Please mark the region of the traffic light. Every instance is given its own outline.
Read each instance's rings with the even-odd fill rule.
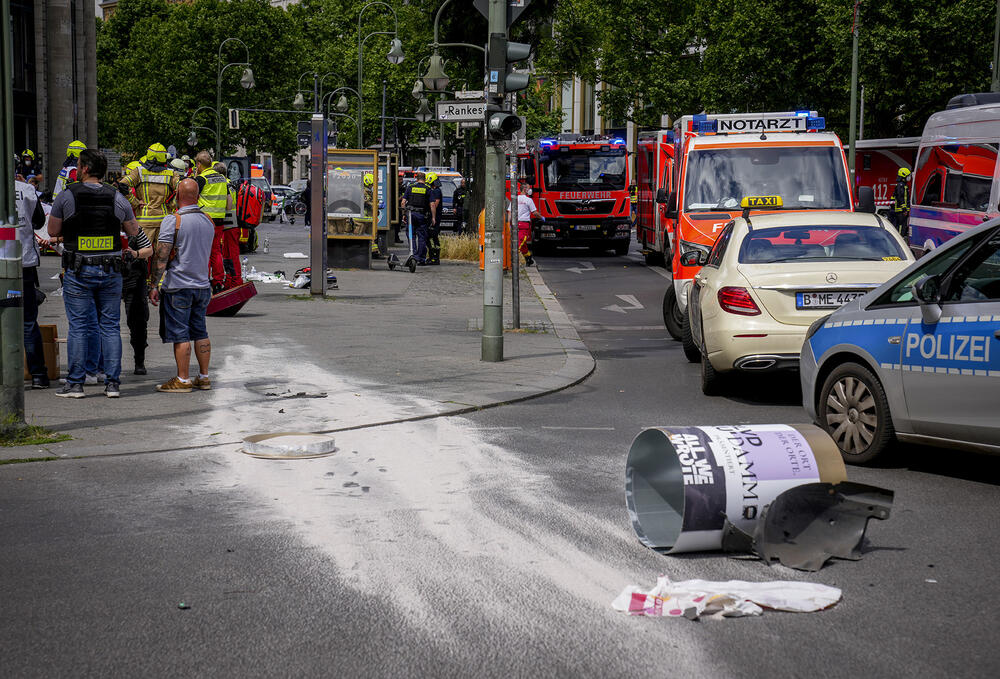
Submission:
[[[522,122],[520,117],[502,109],[498,106],[489,106],[487,110],[487,133],[490,138],[497,140],[509,139],[514,134],[521,129]]]
[[[528,44],[507,41],[506,36],[500,33],[490,35],[489,53],[488,57],[489,63],[489,73],[487,87],[489,94],[501,96],[506,93],[518,91],[528,87],[531,76],[527,73],[519,73],[514,71],[514,62],[523,61],[529,57],[531,48]]]

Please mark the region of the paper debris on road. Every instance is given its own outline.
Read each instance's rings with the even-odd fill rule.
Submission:
[[[692,620],[707,616],[736,617],[761,615],[764,608],[792,612],[815,612],[829,607],[841,600],[841,589],[814,583],[789,581],[751,582],[734,580],[722,582],[707,581],[698,579],[673,582],[663,574],[652,589],[645,591],[635,585],[628,586],[612,603],[613,609],[633,615],[660,617],[685,617]]]
[[[276,271],[273,273],[254,271],[246,276],[244,280],[267,283],[283,283],[288,284],[289,280],[284,275],[284,271]]]
[[[299,252],[288,252],[284,253],[283,257],[287,259],[306,259],[308,258],[306,254]]]

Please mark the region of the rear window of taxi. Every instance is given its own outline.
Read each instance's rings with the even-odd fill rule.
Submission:
[[[762,264],[782,262],[809,261],[900,261],[906,258],[898,242],[882,228],[859,226],[841,226],[825,225],[820,227],[790,227],[755,229],[748,233],[742,242],[739,254],[739,262],[745,264]]]

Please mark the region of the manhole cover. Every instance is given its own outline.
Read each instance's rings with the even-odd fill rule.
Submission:
[[[301,459],[321,457],[330,455],[336,452],[335,440],[332,436],[299,432],[279,432],[281,433],[252,435],[243,439],[243,447],[242,452],[254,457],[272,459]]]

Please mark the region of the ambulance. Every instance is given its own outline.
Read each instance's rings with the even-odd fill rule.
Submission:
[[[641,134],[638,139],[636,152],[634,157],[635,163],[637,198],[636,237],[647,264],[670,264],[672,231],[666,218],[663,201],[672,188],[674,141],[674,130],[659,130]]]
[[[698,270],[699,252],[707,256],[720,232],[741,212],[741,200],[748,196],[781,196],[784,210],[833,210],[854,211],[855,207],[844,149],[837,134],[824,132],[825,120],[815,111],[804,111],[731,114],[702,114],[681,117],[674,128],[673,176],[669,192],[663,191],[659,197],[673,239],[672,256],[673,281],[666,291],[663,302],[663,315],[666,328],[675,339],[682,339],[688,295]]]

